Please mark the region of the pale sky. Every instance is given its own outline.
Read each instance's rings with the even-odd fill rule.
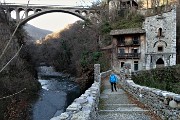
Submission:
[[[58,13],[50,13],[42,15],[33,19],[28,22],[28,24],[30,24],[36,27],[43,29],[54,31],[58,31],[62,29],[68,25],[69,24],[71,24],[77,21],[77,20],[81,20],[81,19],[77,17],[70,14],[57,12]],[[92,2],[99,1],[97,0],[30,0],[30,4],[35,4],[56,5],[74,6],[84,6],[91,5]],[[27,4],[28,2],[28,0],[0,0],[2,4],[3,3],[18,3]]]

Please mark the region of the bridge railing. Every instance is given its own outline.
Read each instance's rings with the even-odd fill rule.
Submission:
[[[136,84],[131,80],[122,80],[121,83],[122,87],[136,98],[141,102],[150,107],[151,109],[152,110],[164,120],[166,119],[169,120],[180,120],[180,94],[176,94],[171,92],[159,90],[160,89],[150,88],[145,86],[141,86]]]
[[[84,94],[83,94],[78,98],[75,99],[72,104],[67,107],[66,111],[59,116],[51,118],[51,120],[96,120],[97,118],[98,107],[100,94],[101,80],[101,78],[103,78],[110,74],[111,70],[110,70],[106,72],[100,73],[100,66],[99,64],[95,64],[94,67],[94,75],[95,77],[94,82],[90,88],[86,90]]]
[[[52,4],[28,4],[29,7],[55,7],[68,8],[90,8],[90,6],[75,5],[64,5],[60,4],[62,5]],[[17,3],[1,3],[0,5],[3,6],[21,6],[19,7],[25,6],[26,8],[27,4]]]

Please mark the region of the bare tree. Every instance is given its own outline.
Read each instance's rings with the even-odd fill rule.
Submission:
[[[144,7],[144,1],[140,0],[138,2],[138,9],[140,9]]]

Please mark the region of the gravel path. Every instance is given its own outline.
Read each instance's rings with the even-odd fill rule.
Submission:
[[[132,104],[128,98],[128,96],[124,90],[119,86],[117,92],[111,92],[110,85],[110,84],[107,77],[106,79],[102,80],[103,88],[104,89],[101,93],[99,106],[98,119],[99,120],[151,120],[151,116],[146,115],[145,112],[149,111],[147,110],[139,107],[135,104]]]

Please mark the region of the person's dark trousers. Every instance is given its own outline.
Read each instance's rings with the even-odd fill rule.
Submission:
[[[114,86],[115,91],[117,91],[116,88],[116,83],[112,83],[111,81],[111,87],[112,93],[114,91],[113,88]]]

